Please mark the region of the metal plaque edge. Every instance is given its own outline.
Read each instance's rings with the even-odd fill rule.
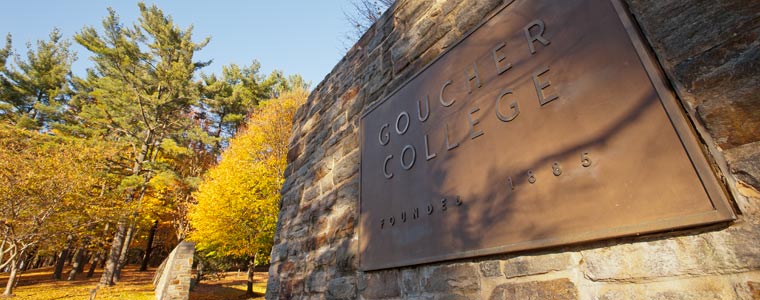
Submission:
[[[579,233],[565,238],[555,238],[529,241],[495,247],[402,261],[392,265],[372,266],[363,261],[360,252],[358,258],[359,271],[374,271],[451,260],[530,250],[535,250],[586,243],[595,241],[613,239],[702,226],[735,220],[736,216],[729,202],[728,193],[711,167],[691,123],[687,119],[670,85],[666,83],[667,79],[659,63],[643,37],[638,26],[634,23],[627,7],[621,0],[609,0],[613,7],[649,79],[656,91],[665,112],[673,127],[715,210],[702,213],[659,220],[653,222]],[[446,55],[486,23],[512,4],[515,0],[508,0],[496,9],[453,44],[387,95],[369,106],[362,114],[360,119],[359,156],[361,163],[363,154],[364,138],[363,130],[365,117],[388,100],[431,66]],[[362,196],[362,166],[360,162],[359,183],[359,218],[356,222],[361,222]],[[358,225],[358,240],[361,247],[362,226]]]

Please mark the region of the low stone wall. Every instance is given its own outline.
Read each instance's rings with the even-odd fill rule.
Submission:
[[[194,250],[195,243],[183,241],[178,245],[162,263],[156,271],[153,282],[156,298],[158,300],[185,300],[189,299],[191,281]]]
[[[715,167],[730,194],[738,219],[732,223],[637,237],[621,238],[578,245],[368,272],[358,271],[359,169],[359,120],[365,109],[394,90],[453,44],[504,2],[496,0],[399,0],[357,43],[315,89],[307,102],[297,113],[289,154],[277,233],[273,250],[266,298],[272,299],[760,299],[760,110],[760,2],[751,0],[717,1],[687,0],[626,0],[629,8],[670,81]]]

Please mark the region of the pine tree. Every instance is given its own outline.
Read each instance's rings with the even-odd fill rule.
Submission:
[[[125,203],[141,202],[151,179],[155,175],[154,164],[161,151],[162,140],[179,138],[191,122],[192,108],[198,97],[198,89],[192,80],[196,71],[209,63],[192,61],[194,54],[206,45],[209,38],[197,43],[192,40],[192,28],[181,29],[157,7],[138,3],[141,16],[135,26],[122,25],[115,11],[109,8],[109,14],[104,20],[102,34],[90,26],[75,35],[75,40],[91,52],[95,67],[89,74],[85,90],[89,91],[78,115],[81,127],[97,128],[97,132],[112,140],[129,144],[131,151],[125,154],[131,164],[124,169],[126,175],[121,186],[126,190]],[[133,213],[119,217],[105,270],[100,281],[101,285],[112,285],[126,258],[127,249],[136,226],[137,216]]]
[[[260,62],[253,61],[250,66],[241,67],[235,64],[222,67],[222,73],[219,78],[215,74],[209,75],[202,74],[202,100],[205,116],[208,121],[207,128],[209,134],[218,139],[214,150],[218,153],[226,144],[228,139],[236,134],[237,130],[244,124],[248,116],[261,101],[274,97],[285,79],[279,71],[274,71],[267,77],[259,74]]]
[[[55,29],[50,33],[48,41],[38,40],[34,49],[29,45],[24,59],[17,55],[12,58],[16,67],[8,65],[7,60],[11,51],[11,38],[8,34],[5,50],[0,51],[0,82],[2,90],[0,94],[0,117],[17,126],[30,129],[42,129],[49,127],[50,123],[59,121],[62,112],[69,97],[68,81],[70,76],[71,65],[76,58],[75,54],[69,50],[70,42],[63,38],[59,30]]]

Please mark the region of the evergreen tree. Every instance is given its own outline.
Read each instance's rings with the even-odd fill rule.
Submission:
[[[95,128],[108,139],[129,144],[131,151],[124,154],[130,163],[125,169],[126,173],[121,185],[126,192],[125,203],[141,202],[151,179],[156,174],[155,163],[161,150],[162,140],[180,138],[192,122],[192,108],[198,97],[198,89],[192,82],[194,72],[209,63],[192,61],[194,54],[206,45],[209,39],[198,42],[192,41],[192,28],[181,29],[157,7],[139,3],[140,17],[136,25],[130,26],[122,25],[115,11],[109,8],[109,14],[104,20],[102,34],[90,26],[75,35],[75,40],[91,52],[95,67],[89,74],[85,89],[89,91],[78,115],[80,126]],[[137,219],[136,212],[119,217],[105,270],[100,281],[101,285],[111,285],[126,260],[127,249],[135,229]]]
[[[244,124],[248,116],[261,101],[275,96],[284,79],[280,71],[274,71],[267,77],[259,74],[260,62],[253,61],[250,66],[241,67],[235,64],[222,67],[222,73],[219,78],[215,74],[209,75],[202,74],[202,99],[204,115],[207,119],[206,128],[210,135],[218,139],[214,150],[218,153],[226,144],[228,139],[236,134],[237,130]]]
[[[24,59],[17,55],[12,57],[16,67],[8,65],[7,60],[11,51],[11,36],[7,37],[6,48],[0,51],[0,82],[2,90],[0,94],[0,117],[17,126],[30,129],[41,129],[60,119],[60,114],[65,108],[69,93],[68,83],[71,65],[77,56],[69,50],[70,42],[64,39],[57,28],[50,33],[48,41],[38,40],[34,49],[29,45]]]

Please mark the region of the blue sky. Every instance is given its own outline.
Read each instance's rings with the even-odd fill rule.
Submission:
[[[212,36],[211,43],[198,54],[199,60],[214,59],[213,65],[203,69],[203,73],[220,73],[221,67],[231,63],[247,66],[254,58],[261,63],[263,75],[277,68],[288,74],[299,73],[315,87],[342,57],[346,49],[344,35],[350,29],[342,12],[350,10],[349,0],[285,1],[176,0],[172,1],[148,0],[146,4],[155,4],[172,17],[181,28],[194,25],[194,39],[198,41],[207,36]],[[0,2],[0,48],[4,43],[4,36],[8,33],[13,34],[13,46],[17,52],[25,53],[27,42],[34,42],[39,39],[46,39],[52,27],[58,27],[69,40],[87,24],[101,30],[101,21],[107,14],[107,7],[113,7],[121,17],[122,23],[130,24],[136,21],[139,13],[136,1],[69,0],[65,1],[44,0],[8,0]],[[72,41],[73,49],[79,54],[72,71],[81,76],[89,65],[89,52]]]

